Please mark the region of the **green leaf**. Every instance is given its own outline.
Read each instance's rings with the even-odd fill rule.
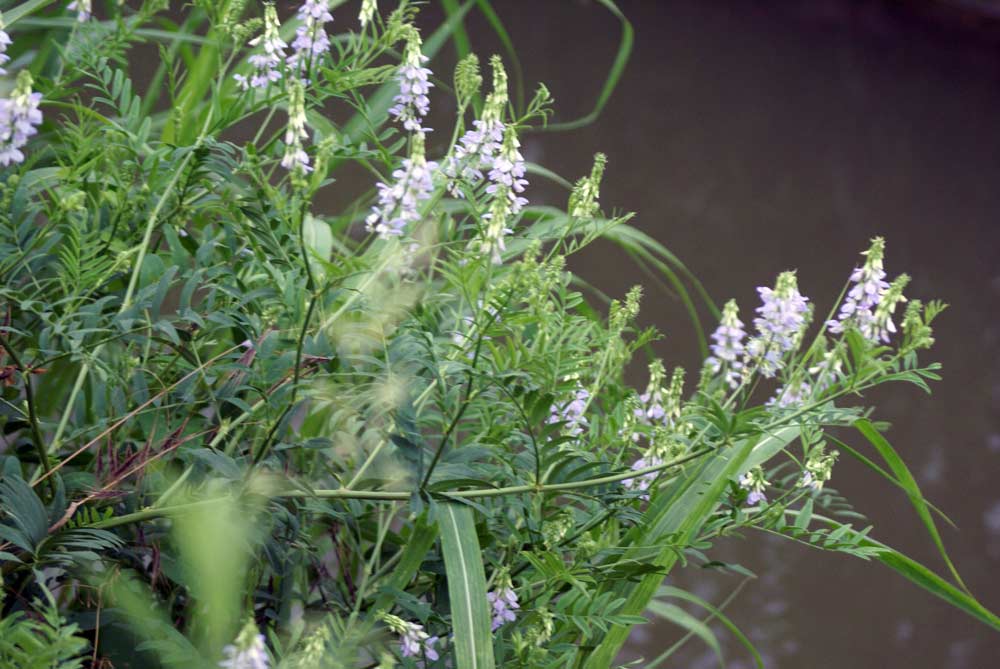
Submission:
[[[811,499],[807,499],[797,514],[794,523],[794,527],[803,531],[807,529],[812,516],[813,506],[813,500]]]
[[[704,609],[710,613],[712,618],[718,619],[740,642],[749,652],[752,656],[756,665],[763,669],[764,663],[759,653],[742,631],[722,612],[721,608],[714,606],[700,597],[677,587],[665,585],[658,590],[659,596],[678,598],[696,605]]]
[[[419,569],[438,536],[437,526],[433,524],[428,524],[425,516],[421,516],[413,525],[412,531],[402,550],[401,557],[388,580],[387,587],[404,591]],[[393,598],[391,592],[383,592],[377,597],[372,609],[390,611]]]
[[[874,446],[896,477],[899,483],[907,493],[909,499],[932,539],[938,551],[956,582],[966,593],[971,594],[950,558],[934,521],[928,505],[915,479],[902,459],[889,443],[876,429],[870,421],[863,419],[855,422],[856,429]]]
[[[707,624],[676,605],[654,599],[649,603],[648,610],[658,616],[667,620],[699,637],[715,654],[721,667],[725,667],[725,662],[721,647],[715,634]]]
[[[325,262],[329,262],[333,249],[333,235],[330,226],[326,221],[316,218],[310,214],[306,214],[303,223],[303,235],[306,248],[316,257]]]
[[[618,7],[613,0],[596,0],[615,16],[621,25],[621,36],[618,49],[592,111],[582,117],[569,121],[549,124],[540,130],[558,131],[578,129],[594,122],[600,115],[617,85],[629,60],[634,40],[634,31],[631,24]]]
[[[686,481],[668,494],[654,495],[643,519],[625,538],[630,545],[621,558],[648,561],[650,550],[655,550],[654,563],[662,568],[660,573],[646,575],[636,583],[620,582],[608,585],[627,600],[621,611],[628,616],[640,614],[653,598],[663,579],[662,574],[669,572],[679,559],[676,547],[691,540],[719,503],[730,482],[754,466],[764,463],[783,449],[800,434],[798,427],[786,427],[759,438],[751,439],[719,451],[697,470],[693,470]],[[588,658],[584,666],[588,669],[607,669],[628,637],[629,627],[617,625],[611,628]]]
[[[876,559],[925,590],[949,603],[956,608],[994,629],[1000,632],[1000,618],[968,593],[964,592],[933,572],[925,566],[883,543],[865,536],[863,532],[849,528],[846,535],[859,546],[876,550]],[[816,514],[814,519],[832,528],[841,528],[846,526],[835,520]]]
[[[464,505],[453,503],[443,503],[440,508],[439,521],[452,616],[455,651],[455,666],[459,669],[493,669],[494,663],[490,612],[488,606],[485,576],[472,510]]]

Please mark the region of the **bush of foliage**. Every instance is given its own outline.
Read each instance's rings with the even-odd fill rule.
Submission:
[[[479,61],[462,26],[470,11],[482,12],[506,41],[502,20],[486,2],[444,2],[445,23],[418,30],[416,5],[306,1],[299,7],[212,0],[171,8],[159,0],[128,4],[30,0],[3,12],[0,99],[0,555],[0,664],[4,667],[610,667],[634,626],[660,615],[718,649],[710,623],[722,621],[760,665],[755,649],[716,605],[663,582],[671,570],[702,565],[740,571],[711,558],[716,538],[754,530],[884,564],[988,626],[1000,623],[968,593],[945,554],[931,507],[864,402],[865,390],[900,381],[926,389],[938,366],[923,360],[941,303],[904,297],[907,276],[888,277],[881,238],[863,253],[836,305],[815,305],[801,293],[794,272],[781,272],[754,305],[716,307],[679,261],[622,215],[606,215],[600,204],[603,155],[573,184],[522,158],[519,137],[546,127],[553,101],[543,85],[525,105],[508,92],[513,53]],[[615,243],[670,282],[693,314],[712,313],[704,367],[686,371],[649,356],[656,332],[638,327],[639,287],[609,304],[586,298],[566,259],[591,243]],[[837,455],[863,460],[910,500],[949,569],[947,580],[875,539],[863,518],[828,484]],[[622,27],[623,41],[594,114],[599,112],[627,59],[632,28],[610,0],[601,1]],[[566,184],[567,207],[532,205],[530,183],[541,178]],[[450,77],[427,66],[450,40],[463,56]],[[634,357],[648,359],[648,384],[630,388],[623,370]],[[452,110],[448,127],[428,128],[430,107]]]

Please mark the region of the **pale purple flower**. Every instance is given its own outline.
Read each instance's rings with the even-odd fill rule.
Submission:
[[[804,381],[800,381],[782,387],[778,389],[773,397],[766,402],[766,406],[781,408],[791,408],[801,406],[808,400],[811,395],[812,389],[809,383]]]
[[[330,40],[323,24],[333,21],[333,15],[329,12],[327,0],[305,0],[298,10],[298,17],[303,23],[296,29],[296,37],[291,45],[293,53],[287,58],[287,63],[293,70],[300,71],[307,68],[330,49]]]
[[[244,642],[242,647],[235,644],[228,645],[223,648],[224,659],[220,661],[218,666],[224,669],[269,669],[270,664],[265,645],[265,639],[263,635],[258,633],[246,640],[242,634],[238,642]]]
[[[21,150],[31,136],[37,133],[36,127],[42,122],[42,112],[38,109],[42,95],[31,90],[32,79],[29,71],[25,70],[19,74],[16,87],[10,98],[0,99],[0,166],[23,162],[24,156]]]
[[[747,506],[756,506],[767,502],[764,492],[768,484],[763,469],[759,465],[752,468],[740,477],[739,482],[739,486],[748,492],[746,503]]]
[[[77,15],[76,18],[78,22],[85,22],[91,18],[92,14],[92,0],[75,0],[66,6],[69,11],[76,11]]]
[[[401,167],[393,171],[392,176],[394,180],[391,184],[380,183],[376,185],[378,192],[378,201],[366,219],[366,227],[368,231],[375,232],[383,239],[402,235],[409,224],[421,220],[420,205],[429,199],[433,191],[433,175],[438,167],[437,162],[425,160],[423,134],[417,133],[414,137],[413,147],[409,158],[403,160]]]
[[[622,481],[623,486],[628,490],[640,492],[639,497],[644,500],[649,500],[649,489],[656,480],[659,475],[659,471],[655,471],[638,475],[632,478],[627,478]],[[632,471],[637,471],[648,468],[662,465],[664,461],[658,457],[652,456],[648,456],[636,460],[631,467]]]
[[[875,322],[875,311],[890,285],[885,279],[886,273],[883,268],[884,240],[880,237],[872,240],[872,246],[863,254],[867,256],[864,266],[854,269],[849,280],[854,284],[849,290],[842,304],[837,318],[826,322],[831,333],[841,333],[848,324],[853,324],[866,339],[876,343],[879,339],[879,332]]]
[[[501,589],[491,591],[487,593],[487,598],[492,608],[492,629],[494,631],[507,622],[512,622],[516,619],[516,615],[515,611],[519,609],[518,599],[515,591],[511,587],[506,587]]]
[[[0,75],[6,75],[7,71],[2,66],[10,61],[10,56],[6,54],[7,47],[11,45],[12,41],[8,33],[2,29],[3,24],[0,18]]]
[[[429,90],[434,85],[428,81],[432,71],[422,65],[430,59],[421,53],[420,39],[415,34],[408,40],[403,62],[399,67],[396,77],[399,83],[400,91],[394,98],[395,105],[388,110],[392,116],[401,122],[407,131],[419,133],[429,132],[430,128],[424,128],[421,123],[429,110]]]
[[[705,363],[708,369],[715,374],[725,370],[725,378],[728,385],[734,389],[738,387],[741,380],[743,364],[740,358],[744,355],[744,346],[742,342],[746,335],[743,324],[738,317],[738,306],[734,300],[730,300],[724,307],[720,322],[716,329],[711,336],[714,342],[711,347],[713,355],[706,359]]]
[[[556,423],[565,423],[563,430],[568,434],[575,437],[579,436],[589,426],[589,422],[584,414],[589,404],[590,394],[586,389],[579,388],[574,392],[571,400],[562,405],[553,405],[547,422],[551,424]]]
[[[240,74],[235,74],[234,78],[243,90],[250,88],[263,88],[272,83],[279,81],[282,77],[281,69],[287,44],[282,40],[279,33],[280,25],[274,5],[267,5],[265,9],[265,29],[263,34],[249,41],[249,45],[254,47],[263,46],[263,52],[252,54],[248,59],[248,63],[253,66],[254,72],[250,78]]]
[[[487,193],[507,198],[508,213],[516,214],[529,202],[521,194],[529,182],[524,178],[526,167],[524,159],[519,149],[520,145],[513,128],[507,128],[500,152],[493,158],[492,166],[487,175],[491,183],[486,189]]]
[[[504,125],[500,121],[478,120],[473,121],[474,128],[466,131],[460,139],[453,156],[446,164],[443,171],[449,178],[448,190],[454,197],[465,197],[458,185],[458,179],[462,178],[474,186],[478,185],[484,178],[483,170],[493,169],[494,158],[502,146],[504,134]]]
[[[427,660],[434,661],[439,660],[439,655],[434,647],[440,638],[436,636],[429,636],[424,630],[423,626],[419,624],[410,622],[404,622],[405,629],[402,633],[400,641],[400,647],[401,653],[404,657],[419,656],[424,655]]]
[[[784,272],[778,278],[775,288],[761,287],[757,289],[763,303],[756,311],[759,316],[753,320],[758,334],[748,342],[746,348],[747,364],[756,363],[761,374],[768,378],[773,377],[782,366],[783,355],[797,346],[799,337],[807,322],[809,312],[808,299],[799,293],[794,272]]]

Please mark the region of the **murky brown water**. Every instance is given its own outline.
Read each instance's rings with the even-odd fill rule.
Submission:
[[[926,494],[953,518],[961,530],[944,536],[970,586],[993,611],[1000,608],[1000,360],[1000,48],[988,31],[971,32],[914,17],[912,4],[834,1],[751,3],[740,0],[656,2],[621,2],[636,27],[636,48],[625,79],[600,122],[582,131],[527,138],[525,154],[572,179],[585,173],[595,150],[610,156],[603,204],[638,212],[637,224],[669,246],[702,278],[717,301],[733,295],[747,308],[755,304],[754,286],[770,284],[778,270],[798,267],[801,289],[826,308],[870,237],[882,233],[888,240],[887,270],[914,274],[910,295],[943,298],[953,306],[939,321],[937,355],[946,371],[932,398],[906,386],[877,394],[879,416],[895,423],[889,438],[906,456]],[[719,558],[742,563],[761,575],[729,609],[775,669],[879,668],[978,669],[1000,666],[1000,634],[992,633],[880,566],[754,536],[718,545]],[[557,100],[558,119],[586,113],[616,47],[617,23],[594,3],[497,1],[532,81],[546,81]],[[876,526],[878,537],[940,568],[905,497],[853,462],[841,460],[833,481]],[[658,349],[670,363],[698,366],[696,345],[679,303],[652,292],[643,316],[668,334]],[[575,267],[610,294],[620,294],[644,278],[624,255],[604,246],[580,257]],[[705,597],[719,602],[737,582],[732,578],[689,570],[677,580]],[[679,630],[650,626],[636,631],[632,649],[649,657],[679,638]],[[711,652],[694,642],[668,666],[696,669],[715,666]],[[491,44],[481,19],[473,19],[473,44]],[[732,668],[751,666],[731,642]],[[557,194],[540,185],[534,191],[536,201]]]

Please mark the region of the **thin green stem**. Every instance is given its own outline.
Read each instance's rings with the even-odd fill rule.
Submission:
[[[14,349],[10,344],[9,338],[0,333],[0,344],[11,359],[22,377],[25,391],[25,399],[27,406],[31,437],[40,461],[40,466],[47,477],[51,474],[51,468],[48,460],[48,456],[40,430],[33,390],[33,386],[31,381],[32,369],[24,365]],[[51,479],[49,484],[53,493],[56,493],[55,481]]]
[[[445,498],[469,499],[524,494],[546,494],[604,485],[676,467],[712,452],[715,448],[706,448],[660,465],[589,479],[555,484],[510,486],[498,488],[451,491],[436,491],[432,494]],[[405,501],[410,499],[413,493],[408,491],[362,491],[341,489],[294,490],[277,493],[274,498],[354,499],[378,501]],[[149,508],[97,522],[87,527],[104,529],[155,518],[184,514],[201,504],[215,503],[215,499],[169,507]]]

